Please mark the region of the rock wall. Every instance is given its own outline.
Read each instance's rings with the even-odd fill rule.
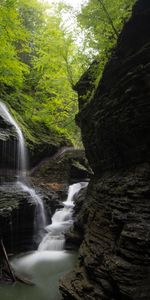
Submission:
[[[68,186],[68,183],[73,183],[80,180],[82,181],[83,179],[88,178],[92,175],[92,171],[89,166],[88,162],[85,156],[85,151],[81,149],[76,149],[69,147],[63,147],[54,155],[42,161],[34,168],[30,171],[30,177],[42,182],[53,183],[51,182],[58,183],[66,183]]]
[[[34,223],[35,205],[32,200],[28,193],[23,192],[18,189],[17,186],[8,184],[4,183],[6,184],[0,186],[0,236],[3,240],[5,246],[8,253],[18,253],[24,251],[30,250],[34,248],[33,241],[34,227]]]
[[[85,146],[88,159],[92,167],[96,174],[100,174],[105,171],[110,169],[114,170],[124,168],[124,169],[150,159],[150,140],[149,129],[150,125],[149,118],[150,107],[149,103],[150,87],[150,24],[149,20],[150,12],[149,2],[145,0],[143,1],[138,1],[134,9],[132,18],[125,26],[119,38],[118,45],[111,59],[106,66],[103,75],[102,79],[91,102],[78,114],[78,121],[82,130],[82,135]],[[77,84],[79,94],[83,94],[82,87],[85,79]]]
[[[79,251],[79,261],[74,271],[63,278],[60,283],[60,288],[64,299],[73,300],[79,299],[102,300],[150,300],[150,204],[149,200],[150,194],[150,124],[150,52],[150,2],[146,0],[138,0],[134,7],[132,17],[125,26],[119,38],[117,46],[111,59],[106,65],[102,79],[91,102],[81,110],[77,118],[80,125],[87,156],[94,173],[88,188],[85,212],[87,223],[84,229],[84,239]],[[78,83],[78,92],[83,94],[83,81],[87,79],[82,76],[82,81]]]

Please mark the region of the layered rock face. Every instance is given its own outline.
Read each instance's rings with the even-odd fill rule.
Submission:
[[[66,275],[61,282],[61,289],[64,299],[89,299],[98,300],[102,299],[127,300],[133,299],[143,300],[150,299],[150,205],[149,201],[150,191],[150,168],[144,165],[136,169],[125,172],[107,174],[99,179],[93,179],[89,186],[87,202],[83,216],[85,222],[84,229],[84,240],[80,248],[78,265],[72,274]]]
[[[92,167],[97,175],[107,170],[114,169],[126,168],[132,165],[146,161],[150,158],[149,112],[150,112],[149,100],[150,90],[150,21],[149,23],[150,10],[149,1],[138,1],[134,9],[132,18],[125,26],[120,36],[117,47],[114,54],[109,62],[106,66],[104,72],[103,77],[92,101],[80,113],[78,117],[78,121],[82,129],[82,134],[87,156]],[[87,79],[83,77],[81,82],[77,84],[78,92],[82,92],[82,87]]]
[[[117,300],[150,300],[150,294],[150,168],[150,123],[149,119],[150,107],[150,18],[150,2],[146,0],[139,0],[135,5],[131,19],[125,26],[120,36],[117,46],[111,59],[106,66],[103,77],[91,102],[81,110],[78,116],[78,121],[81,127],[88,160],[95,174],[89,185],[84,213],[85,217],[84,239],[79,251],[79,261],[74,271],[63,278],[60,283],[60,287],[64,299]],[[83,93],[84,79],[86,82],[86,75],[78,84],[78,91]]]
[[[35,204],[29,194],[18,189],[16,185],[8,183],[0,186],[0,236],[3,240],[5,246],[8,253],[18,253],[22,251],[30,250],[34,248],[33,242],[34,226]]]
[[[41,180],[39,181],[50,183],[48,182],[63,183],[71,183],[88,178],[92,175],[92,171],[89,166],[89,165],[85,156],[85,152],[84,150],[76,149],[69,147],[63,147],[54,155],[40,162],[36,167],[31,170],[30,174],[31,178],[35,178],[37,180]]]

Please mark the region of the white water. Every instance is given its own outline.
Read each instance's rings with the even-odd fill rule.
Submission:
[[[3,102],[0,102],[0,115],[10,124],[14,126],[18,137],[19,146],[18,157],[18,172],[20,169],[21,177],[24,177],[26,175],[27,163],[27,158],[25,144],[23,135],[21,130],[15,120],[11,115],[8,110],[6,106]]]
[[[74,184],[69,187],[68,195],[67,199],[64,203],[64,208],[56,211],[52,218],[52,224],[46,227],[46,229],[48,232],[43,239],[40,245],[38,250],[31,253],[14,258],[11,262],[13,269],[24,278],[30,279],[36,286],[30,287],[23,285],[16,284],[13,288],[13,290],[8,287],[6,288],[0,289],[0,299],[9,300],[61,300],[62,298],[59,292],[59,280],[62,275],[68,271],[72,270],[77,258],[77,253],[70,252],[64,250],[64,234],[69,228],[72,223],[72,209],[74,205],[73,200],[75,194],[78,193],[81,188],[86,186],[88,183],[80,183]],[[25,190],[26,192],[26,187],[22,186]]]
[[[67,229],[68,230],[72,223],[73,196],[83,187],[87,185],[87,183],[78,183],[69,187],[68,197],[64,204],[64,208],[60,210],[57,210],[52,219],[52,224],[46,227],[47,233],[40,244],[38,251],[32,252],[32,253],[17,257],[12,260],[12,266],[15,271],[20,273],[24,276],[31,279],[35,284],[34,288],[23,285],[17,284],[12,287],[6,286],[0,289],[0,299],[7,300],[60,300],[61,296],[58,289],[58,281],[63,272],[69,271],[73,267],[75,258],[76,255],[63,250],[65,239],[64,235]],[[37,210],[35,221],[35,226],[39,232],[45,227],[46,221],[43,203],[41,198],[36,194],[35,190],[25,184],[25,180],[22,183],[21,178],[25,179],[26,174],[26,153],[24,139],[21,131],[14,119],[12,118],[4,104],[0,102],[0,113],[9,123],[13,125],[16,130],[18,136],[19,148],[18,152],[20,156],[19,160],[21,165],[20,164],[21,175],[16,183],[17,187],[28,193],[36,204]]]
[[[11,115],[8,110],[6,106],[3,102],[0,102],[0,115],[10,124],[15,128],[17,134],[18,140],[18,152],[17,150],[18,156],[18,179],[16,183],[17,187],[22,189],[22,191],[26,192],[30,195],[34,202],[36,206],[35,218],[34,223],[35,230],[36,242],[42,241],[41,240],[43,236],[43,230],[46,225],[46,219],[44,207],[42,199],[36,192],[33,188],[29,187],[25,182],[27,182],[26,178],[27,162],[27,152],[26,150],[24,138],[21,130],[15,120]]]
[[[34,189],[29,187],[23,183],[18,181],[17,183],[18,187],[20,187],[23,191],[28,193],[36,204],[35,218],[34,223],[34,231],[36,235],[36,241],[37,243],[40,242],[43,236],[43,229],[45,228],[46,224],[46,218],[44,206],[42,199],[35,191]]]
[[[63,203],[65,207],[56,211],[52,218],[52,224],[46,227],[46,229],[48,232],[43,239],[38,248],[39,251],[46,251],[44,250],[55,251],[53,250],[59,251],[64,249],[65,239],[65,232],[69,229],[73,222],[72,218],[73,206],[74,206],[73,199],[75,194],[79,192],[81,188],[87,185],[87,183],[84,183],[80,182],[82,183],[78,183],[71,185],[70,184],[67,200]]]
[[[87,183],[79,183],[70,186],[67,200],[64,203],[64,208],[60,210],[57,210],[52,219],[52,224],[46,227],[49,232],[47,239],[47,234],[44,238],[39,247],[39,251],[30,252],[25,255],[21,255],[16,257],[12,259],[11,264],[13,268],[17,274],[21,274],[22,277],[30,279],[36,285],[30,287],[26,285],[17,283],[13,286],[4,286],[0,288],[0,299],[5,300],[61,300],[62,298],[59,292],[59,280],[62,275],[67,272],[72,270],[75,264],[77,257],[77,253],[75,253],[63,250],[63,246],[59,244],[64,243],[64,233],[67,229],[72,223],[72,216],[73,198],[76,193],[83,187],[87,185]],[[44,249],[48,248],[48,250]]]
[[[11,262],[13,269],[24,278],[28,278],[36,285],[30,286],[23,284],[17,283],[13,285],[5,285],[0,287],[0,299],[3,300],[61,300],[62,298],[59,292],[59,278],[65,273],[72,270],[77,258],[77,254],[63,251],[37,251],[30,253],[14,258]]]

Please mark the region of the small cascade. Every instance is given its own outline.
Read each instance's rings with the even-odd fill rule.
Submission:
[[[38,195],[37,194],[33,188],[29,187],[29,184],[27,184],[26,172],[27,168],[27,155],[24,138],[21,130],[13,117],[12,117],[4,103],[0,102],[0,116],[9,124],[15,129],[17,136],[17,145],[16,143],[13,150],[18,153],[17,174],[17,181],[13,183],[17,188],[22,190],[22,191],[26,192],[30,195],[36,206],[35,218],[34,222],[35,234],[35,238],[36,244],[40,242],[43,236],[43,229],[45,228],[46,224],[46,220],[43,202],[40,196]],[[3,151],[5,151],[6,143],[4,143],[4,147]],[[10,153],[11,149],[9,149]]]
[[[73,202],[74,195],[79,192],[81,188],[85,187],[89,183],[84,182],[78,183],[71,185],[70,185],[67,199],[64,203],[63,201],[64,206],[65,207],[56,211],[52,218],[52,224],[46,227],[47,233],[41,242],[38,248],[39,251],[45,251],[43,250],[54,251],[59,251],[64,249],[65,239],[65,234],[68,229],[69,229],[73,222],[72,217],[74,203]]]
[[[45,228],[46,224],[46,218],[44,206],[42,199],[35,191],[33,188],[29,187],[25,184],[21,182],[18,181],[17,183],[18,187],[22,189],[23,191],[28,193],[36,204],[36,209],[35,214],[34,225],[35,239],[37,244],[40,242],[43,236],[43,229]]]

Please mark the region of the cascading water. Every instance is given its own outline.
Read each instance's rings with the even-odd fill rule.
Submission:
[[[0,102],[0,115],[15,128],[18,138],[18,150],[17,152],[19,156],[18,165],[18,177],[17,182],[13,183],[15,188],[17,188],[30,195],[32,200],[36,203],[36,216],[34,224],[37,231],[36,237],[40,243],[38,250],[28,254],[14,258],[11,262],[13,269],[18,273],[28,277],[36,284],[32,289],[27,289],[25,285],[20,285],[17,283],[13,288],[13,290],[7,286],[0,289],[0,299],[7,300],[60,300],[61,296],[59,293],[58,282],[60,277],[63,273],[72,269],[76,260],[76,253],[70,252],[64,250],[65,236],[65,232],[68,230],[72,223],[73,197],[81,188],[86,186],[88,183],[80,183],[74,184],[69,187],[68,197],[64,203],[64,208],[56,211],[52,218],[52,224],[46,227],[46,221],[43,203],[41,197],[36,194],[35,190],[27,185],[26,174],[26,169],[27,163],[26,152],[24,140],[22,133],[16,122],[10,114],[6,106]],[[47,233],[41,242],[43,231],[44,227]]]
[[[74,207],[73,199],[75,194],[79,192],[81,188],[85,187],[88,184],[85,182],[80,182],[82,183],[77,183],[70,186],[69,188],[67,200],[63,203],[65,207],[56,211],[52,218],[52,224],[46,227],[46,231],[48,232],[43,239],[38,248],[39,251],[47,250],[52,251],[56,250],[57,251],[62,250],[64,249],[65,239],[65,233],[69,228],[72,224],[73,220],[72,219],[73,205]]]
[[[52,218],[52,224],[46,227],[47,233],[40,244],[38,250],[28,254],[14,258],[12,262],[13,269],[18,273],[26,277],[31,279],[35,284],[35,289],[32,288],[32,292],[31,292],[25,296],[23,291],[19,288],[19,293],[11,293],[11,300],[61,300],[62,298],[59,292],[59,278],[65,273],[72,270],[77,258],[77,253],[72,251],[70,252],[64,250],[64,244],[65,240],[64,235],[69,228],[72,223],[72,209],[74,204],[73,201],[74,195],[79,192],[81,188],[85,187],[88,183],[83,182],[74,184],[69,187],[68,195],[67,199],[64,203],[64,208],[56,211]],[[1,296],[1,290],[0,292],[0,298]]]
[[[0,102],[0,114],[5,120],[6,121],[11,124],[15,128],[18,138],[18,172],[20,172],[20,176],[22,177],[26,176],[27,164],[27,157],[25,144],[23,135],[21,130],[15,120],[11,115],[8,110],[6,106],[3,102]]]
[[[38,244],[41,239],[42,239],[43,234],[43,230],[46,225],[46,220],[44,207],[43,202],[40,196],[36,194],[35,190],[30,187],[26,184],[27,180],[26,178],[27,162],[27,155],[24,138],[21,130],[13,117],[12,117],[4,103],[0,102],[0,114],[3,119],[8,123],[12,125],[15,129],[17,135],[18,145],[18,152],[17,150],[18,155],[18,159],[17,170],[18,168],[17,175],[17,182],[14,183],[17,187],[23,191],[28,193],[30,195],[36,206],[35,217],[34,223],[35,233],[35,239]]]
[[[22,182],[18,181],[17,184],[17,186],[23,190],[23,191],[28,193],[36,204],[35,217],[34,222],[35,240],[36,244],[38,245],[41,240],[43,236],[44,229],[47,223],[46,218],[44,206],[42,199],[36,192],[33,188],[29,187],[25,184]]]

